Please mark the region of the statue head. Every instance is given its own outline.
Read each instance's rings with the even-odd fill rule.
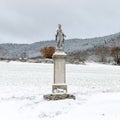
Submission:
[[[61,29],[61,24],[58,24],[58,28]]]

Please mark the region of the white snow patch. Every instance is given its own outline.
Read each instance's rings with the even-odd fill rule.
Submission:
[[[120,67],[118,66],[107,65],[92,63],[88,63],[85,65],[75,65],[67,64],[66,69],[66,77],[68,88],[68,93],[76,95],[76,100],[67,100],[49,101],[45,101],[42,95],[51,93],[51,87],[53,83],[53,64],[31,63],[12,62],[8,63],[4,62],[0,62],[0,120],[58,120],[74,120],[72,119],[79,120],[79,119],[86,120],[120,120],[120,114],[119,116],[120,106]]]

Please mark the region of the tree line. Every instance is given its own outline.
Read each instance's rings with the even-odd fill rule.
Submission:
[[[83,62],[87,61],[89,57],[95,55],[93,56],[97,56],[97,62],[101,62],[105,63],[109,62],[114,61],[115,64],[120,65],[120,48],[119,46],[111,47],[106,47],[103,46],[99,47],[91,49],[84,51],[80,51],[73,53],[72,53],[67,56],[69,56],[69,60],[70,58],[73,62],[73,60],[77,60],[81,62]],[[55,51],[55,47],[51,46],[47,47],[45,47],[40,50],[41,53],[44,58],[49,58],[51,59],[53,54]]]

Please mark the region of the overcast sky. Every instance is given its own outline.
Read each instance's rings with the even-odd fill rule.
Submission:
[[[62,28],[67,37],[66,39],[73,38],[88,38],[102,36],[120,32],[120,0],[0,0],[0,43],[32,43],[38,41],[49,40],[53,40],[56,32],[57,26],[59,23],[62,24]]]

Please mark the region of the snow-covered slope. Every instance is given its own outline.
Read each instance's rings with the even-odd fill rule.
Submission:
[[[42,95],[51,93],[51,86],[53,82],[53,64],[33,63],[10,62],[8,63],[4,62],[0,62],[0,120],[74,120],[72,119],[78,120],[82,119],[83,120],[120,120],[120,81],[120,67],[118,66],[107,65],[92,63],[88,63],[85,65],[75,65],[67,64],[66,78],[68,87],[68,92],[76,96],[76,100],[67,100],[49,101],[45,101]]]
[[[87,39],[73,39],[65,40],[65,52],[69,54],[70,53],[72,53],[85,50],[99,47],[100,46],[112,46],[119,45],[120,47],[120,33],[116,33],[118,34],[115,34],[107,36],[95,38]],[[56,45],[55,41],[51,40],[52,41],[46,41],[38,42],[31,44],[0,44],[0,58],[16,58],[21,57],[22,54],[25,53],[28,55],[26,56],[32,57],[36,57],[41,55],[40,53],[40,49],[47,46],[56,46]]]

